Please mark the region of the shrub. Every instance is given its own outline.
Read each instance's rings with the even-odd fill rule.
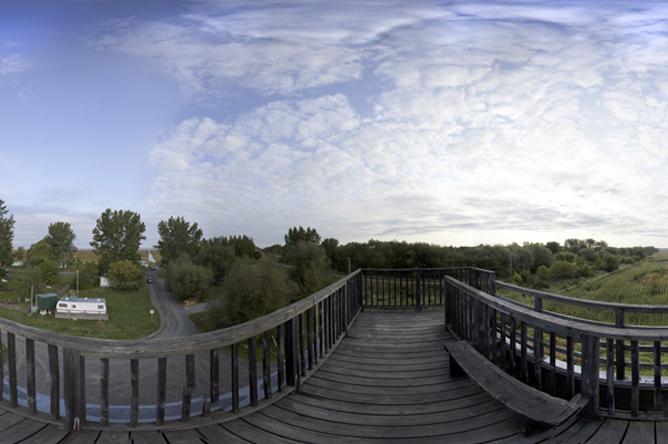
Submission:
[[[564,261],[556,261],[550,268],[550,274],[553,279],[571,279],[579,277],[579,274],[574,264],[570,262]]]
[[[170,264],[167,273],[167,289],[172,295],[184,300],[192,298],[199,299],[206,299],[210,291],[211,285],[213,281],[213,272],[206,267],[193,264],[187,253],[183,253],[177,259]]]
[[[297,291],[296,286],[289,278],[285,269],[275,262],[270,260],[264,260],[256,261],[247,259],[238,263],[223,282],[220,296],[214,303],[209,313],[212,323],[218,328],[224,328],[252,320],[265,315],[288,305]]]
[[[141,287],[141,280],[143,276],[143,272],[139,265],[135,262],[127,259],[119,261],[113,262],[109,267],[107,274],[114,284],[114,287],[119,290],[135,290]]]

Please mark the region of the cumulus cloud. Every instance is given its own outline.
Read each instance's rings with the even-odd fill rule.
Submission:
[[[206,9],[212,5],[206,2],[176,23],[135,23],[98,41],[104,47],[155,59],[194,90],[216,91],[237,85],[266,94],[288,94],[290,99],[273,100],[225,120],[198,115],[175,126],[151,152],[150,161],[158,176],[154,186],[156,204],[240,227],[262,227],[277,221],[290,225],[310,223],[340,233],[340,237],[416,237],[422,234],[447,243],[454,233],[493,230],[505,233],[535,233],[534,241],[573,236],[625,236],[631,228],[644,236],[659,238],[666,218],[666,114],[668,69],[664,68],[665,23],[654,19],[664,6],[630,9],[617,5],[547,4],[454,2],[445,6],[423,1],[409,11],[398,3],[366,15],[353,5],[325,15],[297,2],[289,7],[255,7],[236,12]],[[357,94],[372,107],[372,114],[359,113]],[[505,237],[498,242],[523,241]]]

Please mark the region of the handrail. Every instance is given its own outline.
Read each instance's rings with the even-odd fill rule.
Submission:
[[[502,288],[529,296],[533,296],[535,300],[548,300],[565,304],[601,310],[612,311],[622,310],[627,313],[668,313],[668,305],[621,304],[621,303],[596,301],[570,297],[522,287],[500,281],[495,281],[496,286]]]
[[[229,411],[229,417],[238,416],[241,407],[248,405],[253,409],[293,390],[316,369],[341,339],[361,308],[361,271],[357,270],[322,290],[285,308],[249,322],[209,333],[169,339],[146,339],[119,341],[78,337],[40,330],[0,318],[0,327],[7,349],[7,362],[9,398],[0,400],[1,406],[24,414],[27,406],[28,414],[41,419],[62,420],[65,429],[72,430],[76,423],[99,422],[104,428],[117,421],[125,428],[146,427],[147,422],[164,429],[169,420],[188,421],[197,414],[211,422],[225,420],[223,412]],[[117,368],[129,377],[124,383],[129,390],[125,401],[111,400],[109,386]],[[151,387],[157,387],[156,395],[141,399],[139,380],[140,372],[143,380],[151,379]],[[91,387],[85,376],[92,369],[100,374],[99,387]],[[241,370],[240,348],[247,348],[247,373]],[[130,410],[116,419],[109,413],[120,408]],[[25,398],[21,398],[20,381],[25,376]],[[229,360],[229,371],[221,371],[220,366],[223,360]],[[4,380],[3,362],[0,354],[0,381]],[[36,367],[48,369],[47,374],[36,375]],[[226,394],[221,387],[221,380],[231,388]],[[178,394],[166,391],[168,387],[178,386]],[[37,393],[37,385],[42,385],[42,393]],[[182,363],[167,361],[184,358]],[[36,365],[36,358],[42,360],[42,365]],[[199,380],[208,380],[204,388]],[[228,357],[225,347],[231,347]],[[114,396],[120,387],[114,386]],[[97,370],[94,361],[99,360]]]
[[[580,379],[580,392],[590,400],[585,414],[594,417],[599,414],[599,406],[605,407],[609,416],[620,416],[620,410],[627,410],[630,417],[638,417],[641,411],[661,411],[668,413],[663,390],[665,386],[661,374],[668,366],[662,359],[668,351],[668,329],[661,327],[639,327],[596,323],[543,311],[542,299],[558,300],[591,307],[607,307],[618,314],[633,310],[639,312],[657,307],[610,304],[576,299],[525,289],[496,281],[495,286],[531,295],[541,302],[531,306],[481,291],[449,277],[445,277],[446,305],[446,325],[457,336],[477,344],[483,355],[521,380],[551,394],[569,399],[575,394],[576,378]],[[640,370],[647,367],[640,362],[644,356],[650,359],[652,372],[651,383],[641,383]],[[640,396],[641,388],[650,392],[648,396]],[[580,369],[574,364],[577,357],[581,359]],[[631,380],[626,379],[626,369],[630,370]],[[631,362],[626,361],[626,352],[630,352]]]

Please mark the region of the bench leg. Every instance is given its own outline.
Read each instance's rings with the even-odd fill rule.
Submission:
[[[465,372],[452,355],[453,354],[449,354],[449,368],[450,378],[459,378],[467,376]]]

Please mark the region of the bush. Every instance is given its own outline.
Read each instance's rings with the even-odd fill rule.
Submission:
[[[573,279],[579,277],[578,271],[573,263],[565,261],[556,261],[550,268],[550,274],[553,279]]]
[[[127,259],[115,262],[110,265],[107,273],[108,277],[112,280],[115,288],[119,290],[135,290],[140,288],[143,275],[143,271],[137,263],[130,260]]]
[[[285,269],[275,262],[270,260],[253,261],[247,259],[238,263],[223,282],[220,297],[214,302],[209,314],[211,318],[211,323],[218,328],[224,328],[242,323],[263,316],[286,306],[290,303],[297,291],[296,286],[289,278]]]
[[[187,253],[182,253],[181,256],[171,263],[167,271],[167,289],[172,295],[184,300],[194,298],[199,300],[206,299],[209,294],[211,286],[213,282],[213,272],[206,267],[193,264]]]
[[[45,260],[39,264],[39,266],[41,273],[42,279],[46,284],[51,285],[55,280],[59,270],[58,265],[53,261],[49,260]]]
[[[620,261],[618,257],[606,251],[597,259],[595,265],[600,269],[608,272],[612,272],[618,268]]]

